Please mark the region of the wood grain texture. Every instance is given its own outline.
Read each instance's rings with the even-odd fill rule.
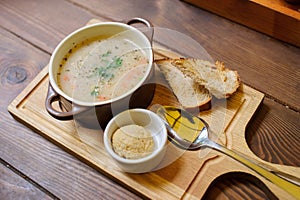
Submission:
[[[17,174],[13,172],[8,164],[2,165],[2,162],[0,165],[0,198],[3,199],[20,199],[20,197],[25,197],[32,200],[37,199],[43,199],[48,200],[53,199],[53,196],[49,196],[34,185],[30,183],[18,174]]]
[[[212,187],[208,189],[203,199],[214,199],[218,200],[227,199],[238,199],[242,197],[244,199],[277,199],[277,197],[273,194],[258,180],[246,174],[235,172],[237,173],[229,173],[219,177],[212,183]],[[211,189],[215,187],[216,189]]]
[[[26,1],[10,0],[2,0],[0,5],[1,43],[0,90],[1,112],[0,123],[1,129],[0,134],[1,158],[60,198],[74,198],[79,194],[82,199],[92,197],[129,198],[140,199],[121,186],[103,176],[11,118],[7,112],[7,106],[26,86],[45,65],[48,61],[49,55],[61,39],[70,32],[82,26],[93,17],[106,20],[118,20],[138,16],[150,19],[155,26],[170,28],[189,35],[202,45],[215,59],[225,61],[229,68],[237,69],[245,83],[261,91],[267,95],[264,101],[263,106],[250,125],[247,135],[251,135],[248,141],[250,147],[254,152],[265,160],[275,163],[299,166],[299,156],[295,157],[289,154],[295,148],[293,141],[286,154],[282,155],[279,143],[268,143],[268,140],[274,137],[286,142],[291,135],[295,141],[299,141],[299,85],[299,62],[300,49],[278,41],[190,5],[180,1],[163,0],[143,1],[136,0],[122,1],[115,0],[109,1],[87,0],[63,1],[65,0],[43,1],[30,0]],[[261,186],[255,182],[251,182],[238,176],[233,176],[228,179],[218,179],[210,188],[208,192],[217,198],[226,199],[238,199],[256,196],[262,199],[266,197],[264,192],[260,190]],[[279,124],[274,124],[274,119],[290,126],[283,127]],[[237,189],[231,189],[232,181]],[[24,67],[27,75],[24,80]],[[295,154],[299,155],[299,151],[295,149]],[[56,156],[50,156],[54,151]],[[37,194],[36,199],[42,197]],[[242,186],[244,182],[247,187]]]
[[[78,7],[67,1],[55,0],[49,2],[46,0],[37,1],[33,0],[25,1],[7,1],[5,0],[1,2],[0,11],[2,16],[0,19],[1,26],[5,27],[30,43],[46,52],[51,53],[59,42],[68,34],[82,26],[89,20],[96,16],[91,13]]]
[[[250,125],[248,126],[246,134],[247,139],[249,146],[253,152],[263,159],[275,163],[288,165],[295,166],[300,166],[300,157],[299,159],[300,147],[296,144],[300,144],[300,140],[299,133],[300,128],[299,117],[300,119],[299,113],[290,110],[284,106],[275,106],[277,102],[267,99],[265,99],[263,104]],[[267,122],[268,126],[265,125],[261,122]],[[286,136],[284,138],[280,137],[281,134]]]
[[[293,45],[300,47],[300,13],[297,11],[300,7],[296,5],[292,6],[287,6],[287,3],[283,0],[253,0],[249,1],[227,0],[222,1],[222,3],[213,0],[208,2],[209,1],[197,0],[186,0],[186,1],[202,8],[210,11],[251,28],[286,42],[288,42]]]

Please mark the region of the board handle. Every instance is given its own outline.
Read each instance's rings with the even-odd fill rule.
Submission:
[[[146,35],[150,42],[152,44],[154,32],[154,29],[152,23],[145,19],[137,17],[133,18],[129,20],[125,20],[125,23],[129,25],[135,24],[136,23],[140,23],[145,25],[148,29],[147,31],[143,31],[144,34]]]
[[[283,178],[285,173],[273,172],[265,167],[261,166],[263,165],[258,164],[254,161],[239,154],[229,149],[210,140],[205,140],[205,145],[215,149],[227,155],[243,164],[253,170],[272,183],[284,190],[291,195],[296,199],[300,199],[300,187],[297,182],[296,184],[296,177],[292,178],[291,178],[292,176],[288,178]],[[287,180],[292,179],[294,181],[289,181]],[[281,174],[281,176],[277,175]]]
[[[46,109],[50,115],[57,119],[64,120],[68,120],[73,119],[74,116],[83,112],[89,109],[88,107],[82,106],[77,105],[73,103],[72,105],[72,109],[69,111],[64,111],[58,110],[52,106],[54,102],[59,102],[60,100],[60,95],[56,92],[54,90],[50,83],[48,89],[47,95],[46,99],[45,104]]]

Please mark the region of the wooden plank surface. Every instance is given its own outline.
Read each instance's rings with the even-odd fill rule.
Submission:
[[[91,18],[95,17],[107,20],[118,20],[138,16],[150,19],[156,26],[170,28],[188,34],[201,44],[216,59],[224,61],[229,66],[239,71],[244,82],[266,94],[263,104],[247,130],[247,139],[249,146],[259,157],[271,162],[295,166],[300,166],[298,143],[300,142],[299,135],[299,88],[297,84],[299,80],[299,62],[300,49],[278,41],[182,2],[170,0],[160,1],[120,1],[116,0],[110,1],[86,0],[66,1],[60,0],[48,1],[44,0],[40,1],[30,0],[26,1],[8,0],[2,0],[0,6],[1,36],[0,99],[1,103],[0,110],[1,114],[0,121],[1,127],[0,134],[1,158],[59,198],[70,199],[78,197],[85,199],[96,198],[100,196],[107,196],[114,199],[121,198],[139,199],[139,197],[95,171],[75,158],[14,120],[7,112],[7,106],[26,86],[46,64],[53,49],[64,36],[83,25]],[[260,185],[246,177],[234,175],[230,177],[222,177],[214,182],[205,195],[205,199],[241,199],[266,198],[266,194],[260,189]],[[26,79],[22,79],[24,70],[27,74]],[[20,68],[19,74],[14,70],[16,66]],[[36,199],[43,199],[37,192]],[[11,77],[18,77],[13,82]]]
[[[44,190],[40,187],[36,187],[35,183],[34,183],[30,180],[26,180],[22,177],[25,177],[17,171],[13,169],[10,165],[6,163],[5,165],[0,165],[0,173],[1,177],[0,181],[1,189],[1,198],[4,199],[18,199],[21,197],[26,197],[30,199],[34,199],[38,196],[42,198],[43,199],[48,200],[53,199],[53,197],[50,193],[50,195],[43,191]]]

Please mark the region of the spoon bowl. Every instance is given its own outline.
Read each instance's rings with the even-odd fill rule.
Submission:
[[[162,119],[168,130],[168,135],[171,141],[178,146],[185,149],[190,150],[197,150],[203,147],[208,147],[214,149],[227,155],[243,164],[256,172],[274,184],[283,189],[298,199],[299,199],[300,189],[300,182],[299,178],[293,176],[285,173],[277,171],[273,171],[265,166],[262,166],[253,160],[225,147],[209,139],[209,127],[207,123],[202,119],[196,116],[195,116],[184,110],[176,107],[170,106],[163,106],[158,108],[156,112]]]

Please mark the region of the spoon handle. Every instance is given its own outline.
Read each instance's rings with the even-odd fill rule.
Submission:
[[[255,163],[255,161],[251,161],[250,159],[246,158],[235,152],[221,145],[214,142],[209,139],[205,139],[203,142],[203,145],[206,146],[210,147],[219,151],[229,156],[250,168],[271,182],[284,190],[296,198],[296,199],[300,199],[300,187],[276,175],[270,171],[263,167]]]

